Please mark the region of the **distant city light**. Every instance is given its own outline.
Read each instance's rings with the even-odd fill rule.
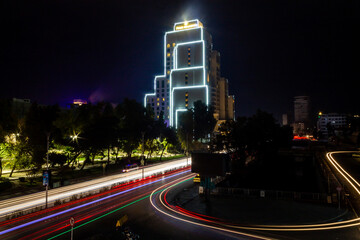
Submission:
[[[74,99],[73,102],[74,105],[76,105],[80,106],[84,104],[87,104],[87,101],[82,99]]]

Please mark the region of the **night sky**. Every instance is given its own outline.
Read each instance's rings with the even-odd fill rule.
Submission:
[[[356,86],[360,81],[359,75],[360,41],[359,33],[360,27],[360,1],[254,1],[138,1],[106,0],[63,1],[27,1],[6,0],[0,2],[1,48],[0,77],[2,82],[0,89],[1,98],[27,98],[42,104],[57,104],[64,105],[76,98],[83,98],[92,102],[107,101],[118,103],[127,97],[142,102],[145,93],[153,92],[153,76],[163,74],[163,36],[166,31],[172,30],[174,22],[198,18],[213,36],[213,47],[221,53],[221,74],[229,79],[230,93],[236,96],[236,116],[250,116],[259,109],[272,113],[276,117],[291,110],[294,95],[310,95],[314,111],[350,113],[360,113],[360,87]]]

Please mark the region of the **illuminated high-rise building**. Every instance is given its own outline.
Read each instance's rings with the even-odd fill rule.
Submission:
[[[212,105],[214,108],[214,117],[218,120],[234,119],[234,96],[228,96],[228,83],[227,79],[222,78],[220,74],[220,53],[212,49],[212,37],[204,28],[202,23],[198,20],[193,20],[175,23],[173,30],[165,33],[164,40],[164,74],[155,77],[154,82],[154,93],[146,94],[144,100],[144,106],[150,105],[153,109],[157,119],[162,111],[167,122],[172,126],[177,127],[180,114],[193,107],[193,103],[200,100],[208,106]]]

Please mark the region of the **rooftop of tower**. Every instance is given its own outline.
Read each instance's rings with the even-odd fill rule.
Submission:
[[[197,19],[193,19],[195,20],[190,20],[188,21],[186,20],[182,22],[175,23],[174,26],[174,31],[189,29],[199,27],[203,27],[203,24]]]

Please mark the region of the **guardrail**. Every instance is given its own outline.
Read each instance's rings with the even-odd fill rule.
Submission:
[[[289,191],[267,190],[256,189],[238,188],[226,188],[218,187],[213,189],[210,194],[216,196],[224,196],[247,197],[253,197],[273,199],[280,200],[292,200],[312,202],[323,203],[328,203],[328,195],[325,193],[298,192]]]

